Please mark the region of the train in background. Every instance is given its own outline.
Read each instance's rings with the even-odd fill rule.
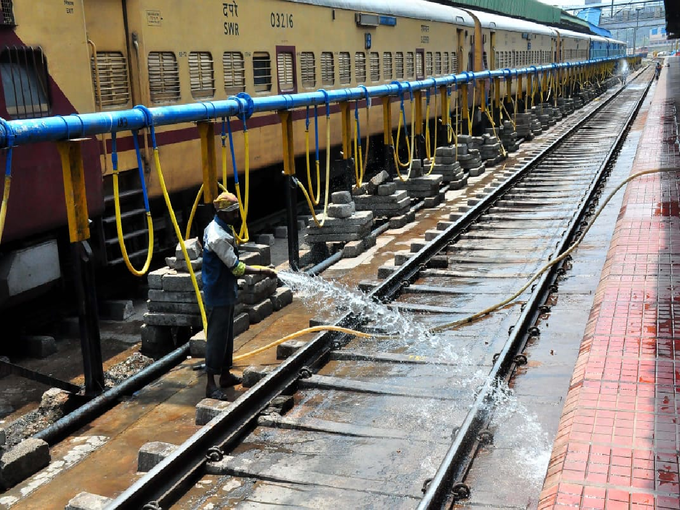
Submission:
[[[8,120],[128,109],[140,103],[150,107],[226,99],[243,91],[253,97],[410,80],[475,70],[509,68],[626,55],[623,42],[486,13],[460,9],[420,0],[226,0],[68,0],[49,2],[38,0],[2,0],[0,7],[0,116]],[[54,144],[42,143],[14,148],[13,179],[5,229],[0,250],[0,307],[10,304],[61,279],[66,220],[60,159]],[[112,149],[110,134],[82,141],[87,196],[94,250],[102,267],[123,265],[116,236],[111,187]],[[172,194],[194,195],[202,179],[199,135],[194,123],[157,128],[157,136],[166,182]],[[122,177],[125,236],[133,261],[146,254],[146,230],[132,134],[120,133],[117,139],[118,159]],[[281,193],[265,187],[279,172],[270,170],[281,163],[280,136],[279,119],[275,112],[256,114],[249,121],[251,168],[264,176],[259,193]],[[150,171],[149,136],[142,136],[142,152],[158,243],[174,246],[175,239],[160,207],[153,207],[153,199],[161,196],[156,174]],[[295,154],[304,154],[304,115],[295,115]],[[362,134],[383,132],[382,109],[373,109],[370,126],[361,126]],[[244,151],[239,122],[234,122],[236,158],[243,168]],[[340,144],[340,117],[335,111],[331,117],[334,147]],[[396,130],[398,103],[394,103],[392,119]],[[325,130],[325,118],[320,118],[320,131]]]

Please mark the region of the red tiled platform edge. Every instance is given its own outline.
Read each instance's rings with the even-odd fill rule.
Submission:
[[[680,402],[680,226],[678,173],[647,175],[628,184],[623,203],[568,392],[538,509],[680,509],[678,458],[680,447],[680,429],[678,423]],[[652,92],[653,97],[632,172],[660,168],[680,170],[680,154],[677,139],[676,105],[680,108],[680,58],[672,58]]]

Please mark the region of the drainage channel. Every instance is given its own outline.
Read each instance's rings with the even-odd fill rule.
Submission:
[[[257,505],[319,506],[409,508],[435,508],[470,491],[462,482],[476,447],[490,437],[485,429],[498,385],[521,360],[519,353],[554,275],[546,274],[537,283],[533,293],[522,296],[525,308],[511,307],[458,331],[432,335],[427,330],[480,309],[512,290],[546,258],[554,257],[567,245],[572,231],[577,229],[591,193],[614,151],[619,136],[607,136],[627,123],[645,89],[644,85],[601,105],[596,116],[572,129],[568,140],[555,143],[555,153],[538,158],[472,207],[466,216],[448,227],[375,289],[369,298],[353,295],[348,312],[337,321],[339,325],[391,333],[391,339],[359,340],[329,332],[314,338],[175,451],[114,501],[113,508],[167,508],[175,502],[188,507],[213,503],[217,508],[245,500]],[[399,310],[452,311],[418,316],[417,320],[375,303],[371,298],[394,303]],[[427,269],[427,262],[437,255],[446,255],[447,268]],[[269,402],[281,393],[294,395],[273,409]],[[593,155],[593,164],[577,164]],[[196,484],[208,471],[210,480]]]

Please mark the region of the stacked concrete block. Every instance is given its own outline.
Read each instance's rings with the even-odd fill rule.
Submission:
[[[313,220],[309,221],[305,238],[308,245],[323,243],[336,243],[362,240],[370,234],[373,222],[373,211],[356,211],[355,204],[352,200],[352,196],[348,191],[334,192],[331,196],[332,203],[329,207],[327,217],[321,214],[316,218],[325,224],[320,228]]]
[[[411,202],[409,197],[406,191],[398,191],[396,183],[391,181],[389,174],[385,171],[382,171],[363,185],[355,192],[353,197],[356,211],[372,211],[374,217],[381,216],[389,217],[400,216],[406,214],[410,208]],[[329,215],[332,212],[329,206]]]
[[[554,123],[557,123],[562,120],[563,116],[562,112],[560,108],[554,104],[550,104],[550,107],[552,111],[552,115],[553,117]]]
[[[535,137],[543,133],[543,125],[541,121],[535,108],[527,109],[527,112],[530,116],[530,124],[532,133]]]
[[[444,183],[449,183],[449,189],[461,189],[467,185],[467,177],[460,164],[456,159],[456,146],[450,146],[448,147],[438,147],[435,151],[435,159],[434,166],[431,167],[431,173],[437,175],[441,175]]]
[[[203,327],[198,302],[182,252],[178,245],[175,256],[165,260],[174,267],[168,266],[149,273],[148,278],[149,292],[147,301],[149,312],[144,315],[144,325],[142,329],[142,351],[151,355],[163,354],[174,347],[175,340],[170,327],[189,327],[197,331]],[[250,325],[259,322],[272,313],[292,301],[292,292],[289,297],[284,290],[277,290],[277,280],[260,275],[245,275],[238,279],[239,299],[234,309],[234,336],[248,330]],[[245,243],[239,247],[239,260],[247,265],[259,265],[268,266],[271,262],[270,246],[265,244]],[[185,242],[192,267],[200,270],[202,265],[202,249],[196,238]],[[202,273],[196,270],[195,274],[199,289],[202,289]],[[204,356],[205,349],[203,345],[202,350]]]
[[[574,110],[574,103],[572,98],[567,98],[561,97],[557,99],[557,106],[561,112],[563,117],[570,115]]]
[[[531,109],[537,116],[541,124],[543,130],[546,130],[555,125],[561,118],[561,112],[559,109],[548,103],[542,103],[535,107]]]
[[[527,141],[533,139],[534,136],[532,130],[532,118],[531,114],[526,112],[522,113],[518,112],[514,117],[514,119],[516,126],[516,132],[518,137],[522,138]]]
[[[272,314],[275,309],[270,297],[277,293],[277,279],[256,274],[254,275],[246,275],[238,279],[239,293],[239,302],[235,309],[235,325],[239,319],[245,323],[243,315],[247,315],[249,324],[259,323],[265,318]],[[253,243],[245,243],[239,247],[239,260],[249,266],[257,265],[266,266],[271,265],[271,251],[269,246]]]
[[[486,168],[487,167],[493,166],[501,162],[504,158],[502,153],[500,140],[496,138],[493,128],[489,128],[487,133],[483,134],[484,143],[480,148],[480,156],[485,163]]]
[[[440,186],[443,181],[442,175],[438,174],[422,175],[423,168],[421,164],[420,160],[413,160],[413,169],[417,168],[420,175],[414,177],[413,170],[409,179],[405,181],[396,181],[398,190],[405,190],[411,198],[415,198],[424,199],[424,207],[433,207],[440,204],[443,199],[443,195],[440,191]]]
[[[532,114],[537,117],[541,125],[541,129],[545,131],[551,126],[550,122],[552,118],[552,112],[550,108],[541,104],[531,108]]]
[[[201,326],[200,313],[194,288],[181,247],[177,245],[175,257],[167,257],[166,262],[170,265],[149,273],[147,278],[149,287],[148,304],[149,313],[144,314],[145,333],[150,336],[158,333],[152,331],[153,327],[190,327],[197,328]],[[202,279],[200,270],[202,266],[202,249],[197,239],[190,239],[185,242],[189,261],[194,271],[199,289],[202,289]]]
[[[472,177],[478,176],[484,173],[485,169],[479,148],[483,143],[482,137],[475,137],[468,135],[458,135],[458,161],[463,169]]]
[[[512,122],[508,120],[503,121],[502,129],[500,129],[500,139],[504,147],[508,153],[516,152],[519,148],[518,134],[514,127]]]

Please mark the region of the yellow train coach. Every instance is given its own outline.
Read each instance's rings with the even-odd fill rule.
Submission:
[[[253,97],[380,84],[478,70],[511,67],[587,58],[588,36],[560,36],[559,30],[527,22],[464,10],[422,0],[190,0],[65,0],[58,2],[3,0],[0,4],[0,72],[1,76],[0,117],[14,119],[129,109],[138,104],[152,107],[221,100],[243,92]],[[22,257],[40,245],[42,260],[53,260],[52,273],[25,285],[28,289],[47,283],[60,273],[56,237],[66,223],[59,156],[52,143],[15,148],[14,177],[2,247],[6,258],[20,244]],[[122,262],[112,221],[111,181],[113,145],[110,134],[82,142],[88,202],[102,264],[114,265]],[[199,132],[195,123],[157,128],[157,138],[168,190],[172,193],[197,189],[202,180]],[[276,113],[256,114],[246,122],[250,139],[249,163],[252,170],[271,168],[282,161],[280,121]],[[132,133],[120,133],[116,145],[119,170],[135,177],[138,166]],[[159,183],[150,168],[149,136],[140,136],[141,152],[150,199],[160,195]],[[141,218],[143,226],[125,235],[132,244],[136,236],[145,247],[144,210],[132,208],[123,214],[128,225]],[[295,154],[305,153],[305,111],[294,112]],[[371,108],[370,125],[361,125],[362,136],[383,132],[383,109]],[[245,157],[241,121],[233,121],[235,157],[241,171]],[[333,147],[341,143],[340,116],[336,106],[330,117]],[[139,181],[123,179],[123,199],[136,196]],[[392,102],[391,124],[396,130],[399,117],[399,102]],[[319,131],[325,131],[325,114],[320,114]],[[217,129],[216,144],[222,143]],[[45,205],[36,211],[34,203]]]

